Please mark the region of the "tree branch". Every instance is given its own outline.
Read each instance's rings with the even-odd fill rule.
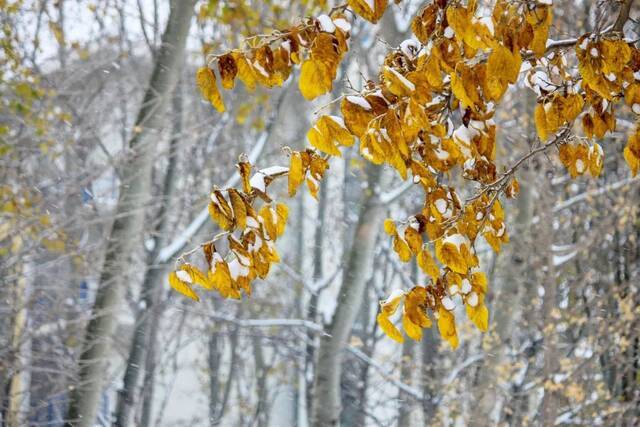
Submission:
[[[633,3],[633,0],[624,0],[622,4],[616,20],[613,26],[612,31],[613,32],[623,33],[624,24],[626,23],[629,18],[630,9]]]

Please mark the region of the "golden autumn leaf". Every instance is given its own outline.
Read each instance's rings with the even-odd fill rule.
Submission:
[[[182,270],[178,270],[170,273],[168,278],[170,286],[175,290],[184,295],[196,301],[199,301],[199,297],[193,290],[190,285],[193,281],[188,273]]]
[[[193,265],[188,263],[184,263],[179,269],[188,273],[193,283],[197,284],[208,290],[214,289],[213,285],[208,279],[206,275],[196,267]]]
[[[529,46],[530,47],[537,59],[543,56],[546,50],[546,45],[548,38],[548,34],[552,21],[552,8],[546,5],[536,5],[535,8],[526,12],[526,21],[533,27],[533,38]]]
[[[404,339],[400,331],[396,327],[388,318],[385,314],[381,312],[377,317],[377,322],[380,327],[385,333],[388,337],[400,343],[404,342]]]
[[[425,310],[427,296],[426,287],[416,286],[405,296],[404,312],[410,319],[412,323],[422,328],[430,328],[432,324],[431,320],[426,313],[426,308]]]
[[[461,249],[467,245],[466,240],[461,234],[454,234],[437,241],[435,245],[436,256],[441,263],[448,267],[453,271],[460,274],[467,274],[469,266]]]
[[[412,22],[411,27],[412,32],[421,43],[426,44],[436,28],[436,23],[438,8],[435,3],[431,3],[416,15]]]
[[[396,227],[395,223],[392,219],[388,218],[384,221],[384,232],[390,236],[394,236],[396,233]]]
[[[422,337],[422,329],[419,325],[415,324],[407,314],[405,309],[402,316],[402,322],[403,328],[406,334],[412,339],[416,341],[420,341]]]
[[[262,206],[259,212],[259,216],[261,217],[264,228],[270,240],[276,240],[278,236],[277,218],[276,218],[272,209],[270,205],[266,204]]]
[[[215,74],[209,67],[202,67],[197,70],[196,79],[197,84],[204,98],[208,101],[220,112],[225,112],[225,107],[223,101],[218,89]]]
[[[208,206],[209,213],[214,222],[218,224],[220,228],[226,231],[233,229],[234,225],[234,219],[232,210],[226,199],[224,197],[221,191],[216,189],[210,194],[210,202]]]
[[[592,176],[596,178],[600,175],[604,164],[604,155],[602,147],[599,144],[595,143],[589,148],[588,157],[589,167],[589,171]]]
[[[538,135],[541,141],[546,141],[549,133],[547,127],[546,114],[545,109],[543,104],[537,104],[535,108],[534,117],[536,129]]]
[[[457,348],[459,343],[457,335],[455,320],[454,314],[444,308],[445,307],[440,306],[438,310],[438,329],[443,339],[447,340],[451,346],[454,350]]]
[[[457,71],[450,74],[451,82],[451,89],[454,95],[461,103],[464,108],[476,109],[482,102],[478,90],[476,77],[472,71],[472,70],[463,65],[459,66],[456,70]]]
[[[393,246],[394,250],[398,255],[402,262],[408,262],[411,258],[411,251],[406,241],[396,234],[396,235],[393,241]]]
[[[416,255],[421,251],[422,245],[422,237],[420,233],[413,227],[410,226],[405,229],[404,238],[413,254]]]
[[[403,300],[405,295],[404,292],[399,289],[395,289],[397,290],[392,291],[390,295],[384,300],[380,301],[381,312],[385,314],[386,316],[390,316],[394,314]]]
[[[241,179],[242,183],[243,191],[247,194],[251,193],[252,188],[250,184],[251,166],[249,162],[244,161],[240,161],[237,165],[238,169]]]
[[[301,185],[304,180],[304,168],[300,152],[292,152],[290,158],[290,163],[288,177],[288,192],[290,197],[292,197],[297,193],[297,188]]]
[[[478,329],[483,332],[487,332],[488,328],[489,312],[486,306],[483,301],[474,307],[468,304],[466,305],[466,309],[467,315],[471,321],[475,324]]]
[[[283,233],[284,233],[289,210],[288,206],[282,203],[277,203],[275,208],[275,212],[277,216],[276,229],[276,233],[279,238]]]
[[[438,278],[440,274],[440,271],[432,256],[427,248],[423,248],[417,255],[417,263],[418,265],[424,273],[431,277],[431,279],[435,282]]]
[[[229,189],[228,192],[231,203],[231,206],[233,210],[234,220],[235,224],[241,229],[243,229],[246,227],[247,217],[247,210],[246,203],[244,199],[238,191],[234,189]]]
[[[637,129],[630,137],[624,150],[623,154],[624,158],[628,165],[631,171],[633,177],[635,177],[640,169],[640,136]]]
[[[499,43],[493,49],[487,61],[487,86],[489,93],[490,99],[497,101],[501,98],[510,83],[515,83],[517,79],[522,61],[519,54],[514,54],[508,49]]]
[[[377,23],[384,13],[387,6],[388,0],[348,0],[347,2],[350,8],[356,13],[361,16],[368,21],[372,23]]]
[[[414,83],[413,83],[404,76],[393,68],[386,65],[383,69],[383,80],[388,90],[393,94],[400,97],[407,96],[414,92],[416,88]]]
[[[341,111],[344,118],[345,124],[350,133],[362,139],[367,131],[370,122],[376,117],[372,110],[372,106],[364,97],[358,96],[346,96],[341,103]]]
[[[226,262],[218,255],[214,260],[213,266],[211,270],[209,270],[208,275],[209,280],[220,293],[223,297],[228,298],[239,299],[241,296],[240,292],[232,278],[228,263]]]
[[[232,53],[237,69],[237,76],[249,91],[255,90],[257,80],[255,71],[252,66],[247,59],[241,52],[236,51]]]
[[[471,282],[473,287],[478,293],[482,294],[486,294],[488,287],[488,280],[486,274],[483,272],[476,272],[471,275]]]
[[[333,116],[322,116],[307,133],[307,138],[312,146],[325,153],[336,156],[342,156],[336,144],[343,146],[351,146],[354,142],[354,137],[350,134],[341,118]]]
[[[313,59],[309,59],[302,63],[300,74],[299,83],[300,91],[306,100],[311,100],[319,96],[331,91],[332,87],[332,82],[331,69],[324,63]]]

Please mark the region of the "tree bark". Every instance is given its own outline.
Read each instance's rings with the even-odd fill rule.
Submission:
[[[110,234],[96,298],[92,311],[92,316],[86,330],[82,353],[79,362],[79,379],[70,396],[67,425],[72,426],[90,427],[94,422],[103,386],[106,363],[105,354],[109,349],[109,340],[116,326],[116,309],[120,303],[125,274],[132,261],[132,253],[139,242],[144,224],[144,207],[149,201],[151,185],[151,174],[153,163],[153,152],[158,135],[157,130],[163,127],[163,113],[177,80],[184,58],[185,45],[196,0],[178,1],[174,0],[154,69],[136,121],[136,132],[128,144],[133,154],[122,170],[122,180],[115,221]]]
[[[329,330],[329,336],[323,336],[320,341],[315,373],[314,392],[312,407],[312,425],[318,427],[337,426],[341,409],[340,402],[340,387],[342,351],[346,345],[361,304],[366,284],[372,270],[374,246],[384,211],[373,191],[379,180],[381,173],[380,167],[369,167],[368,189],[364,199],[364,207],[360,213],[354,240],[348,255],[348,259],[342,285],[338,296],[339,300]]]
[[[158,300],[163,287],[159,286],[164,270],[163,265],[153,265],[160,250],[164,245],[168,234],[167,207],[172,205],[172,201],[177,188],[175,176],[176,170],[178,144],[182,133],[182,97],[180,85],[176,86],[172,102],[172,135],[168,154],[169,161],[163,184],[162,204],[156,216],[158,220],[154,232],[154,248],[147,255],[147,266],[141,291],[140,300],[136,314],[135,327],[123,380],[123,386],[118,395],[115,425],[122,427],[130,426],[135,402],[135,394],[138,384],[140,369],[148,348],[150,327],[154,324],[151,320],[157,307]]]

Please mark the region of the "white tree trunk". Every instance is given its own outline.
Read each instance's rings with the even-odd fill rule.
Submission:
[[[164,110],[175,85],[183,62],[186,40],[196,0],[174,0],[171,4],[171,11],[149,85],[136,121],[137,131],[129,143],[131,154],[128,162],[124,164],[121,173],[122,180],[115,221],[112,227],[91,319],[87,327],[82,353],[79,362],[79,379],[70,397],[67,425],[91,427],[95,419],[104,381],[106,355],[109,350],[109,342],[116,325],[116,311],[121,299],[121,290],[125,282],[125,275],[130,268],[133,252],[141,240],[146,206],[150,197],[153,156],[158,136],[158,130],[164,126]]]
[[[312,407],[312,425],[316,427],[326,427],[338,425],[341,407],[340,402],[340,387],[342,352],[348,340],[356,317],[359,311],[367,281],[372,271],[374,255],[374,247],[378,231],[380,227],[384,211],[373,191],[379,180],[381,172],[379,167],[374,167],[369,178],[367,194],[364,201],[364,207],[360,214],[352,246],[348,254],[348,260],[342,285],[338,297],[337,306],[329,330],[329,336],[321,337],[316,367]]]

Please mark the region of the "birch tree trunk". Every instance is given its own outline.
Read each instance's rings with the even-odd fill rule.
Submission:
[[[323,336],[320,341],[316,366],[312,407],[312,425],[318,427],[337,426],[340,413],[340,387],[342,352],[348,340],[362,301],[366,283],[372,271],[374,249],[377,233],[384,213],[383,208],[373,190],[379,181],[381,170],[377,167],[369,168],[368,188],[363,201],[364,206],[359,216],[354,239],[349,252],[342,285],[339,292],[337,305],[329,330],[329,336]]]
[[[130,425],[135,401],[135,394],[138,384],[140,369],[148,348],[151,320],[163,287],[160,286],[164,266],[154,264],[160,250],[164,246],[168,232],[167,207],[171,206],[177,186],[175,177],[176,169],[178,143],[182,133],[182,97],[180,85],[175,88],[172,103],[172,135],[168,154],[169,161],[163,184],[162,204],[157,214],[158,222],[155,228],[155,238],[154,249],[147,254],[147,265],[142,286],[139,306],[136,314],[135,327],[123,380],[123,386],[118,395],[115,425],[125,427]]]
[[[195,0],[174,0],[171,4],[171,11],[149,84],[136,121],[136,129],[140,130],[131,138],[128,148],[133,152],[121,172],[122,180],[115,221],[110,234],[96,298],[92,311],[92,316],[86,330],[82,353],[79,362],[79,376],[78,381],[70,396],[67,425],[89,427],[94,422],[103,386],[106,365],[104,356],[108,351],[110,338],[116,326],[116,309],[120,302],[125,275],[132,260],[132,253],[142,236],[145,209],[150,197],[153,156],[159,131],[163,126],[163,113],[177,80],[183,62],[186,42],[194,7]]]

